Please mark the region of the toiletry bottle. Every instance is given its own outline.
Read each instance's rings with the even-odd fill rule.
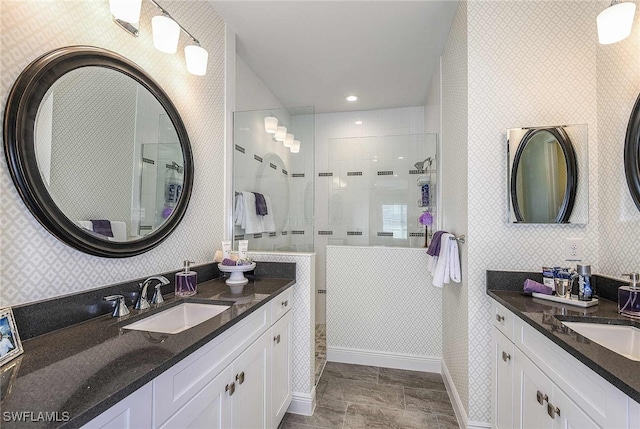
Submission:
[[[618,312],[624,315],[635,317],[640,317],[640,287],[637,285],[640,280],[640,274],[633,272],[628,274],[622,274],[630,277],[630,284],[627,286],[622,286],[618,288]]]
[[[175,295],[178,297],[182,297],[191,296],[195,294],[197,290],[197,273],[194,271],[190,271],[190,265],[194,262],[186,260],[184,262],[184,270],[175,274]]]
[[[579,287],[578,294],[578,299],[581,301],[592,301],[593,289],[591,285],[591,269],[590,265],[581,265],[577,264],[578,282]]]

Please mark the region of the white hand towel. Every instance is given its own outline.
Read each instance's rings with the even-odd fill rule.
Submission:
[[[263,231],[262,221],[261,216],[256,215],[256,208],[255,195],[251,192],[242,192],[243,196],[244,208],[244,221],[245,219],[244,227],[245,233],[248,234],[262,233]]]
[[[448,233],[442,233],[441,238],[440,254],[436,261],[435,268],[433,274],[433,279],[432,284],[437,287],[443,287],[444,283],[449,283],[448,263],[449,257],[449,246],[450,242],[449,238],[454,236]]]
[[[233,218],[234,225],[242,226],[244,218],[244,209],[243,194],[238,192],[235,196],[235,200],[234,219]]]
[[[121,242],[127,240],[127,227],[125,222],[121,221],[110,221],[113,237],[109,237],[110,240],[115,241]]]
[[[452,239],[449,244],[448,260],[449,270],[449,275],[451,280],[456,283],[460,283],[461,279],[460,260],[459,253],[458,240]]]
[[[265,200],[267,208],[267,214],[263,216],[262,215],[263,229],[264,232],[275,232],[276,230],[273,213],[273,208],[271,200],[269,196],[264,195]]]

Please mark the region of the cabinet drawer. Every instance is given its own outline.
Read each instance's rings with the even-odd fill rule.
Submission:
[[[492,300],[492,321],[493,325],[509,339],[513,341],[514,337],[513,334],[513,326],[514,321],[513,317],[513,313],[498,303],[494,300]]]
[[[212,380],[245,349],[265,332],[270,325],[269,308],[262,308],[249,316],[217,337],[207,344],[160,375],[153,381],[154,399],[154,421],[157,427],[179,409],[184,406],[186,402]]]
[[[271,323],[275,323],[279,318],[292,308],[293,304],[293,296],[292,292],[293,288],[291,287],[281,293],[271,301],[271,310],[272,316]]]
[[[123,429],[146,428],[151,427],[152,384],[149,383],[128,396],[86,424],[80,429]]]

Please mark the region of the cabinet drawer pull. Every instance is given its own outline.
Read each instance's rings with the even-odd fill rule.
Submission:
[[[548,401],[548,395],[544,394],[538,390],[536,395],[538,403],[541,405],[544,405],[544,401]]]
[[[229,392],[229,396],[231,396],[234,394],[235,390],[235,382],[230,383],[232,384],[227,384],[224,391]]]
[[[286,301],[281,302],[282,307],[287,307],[288,305],[288,300],[284,300]]]
[[[548,403],[547,406],[547,411],[549,416],[553,419],[555,419],[555,418],[556,413],[559,418],[560,416],[560,409],[557,407],[556,407],[550,403]]]
[[[511,355],[507,353],[504,351],[502,351],[502,358],[504,362],[511,360]]]
[[[279,344],[281,339],[281,337],[279,333],[277,336],[274,336],[274,342],[276,342],[276,344]]]
[[[499,314],[496,314],[496,320],[501,323],[505,320],[505,317]]]
[[[236,375],[235,379],[240,382],[238,383],[241,384],[244,382],[245,378],[245,373],[243,372],[239,373],[241,374],[236,374]]]

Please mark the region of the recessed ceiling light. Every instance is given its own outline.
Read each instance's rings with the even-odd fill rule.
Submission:
[[[358,97],[354,95],[350,95],[346,97],[346,100],[350,102],[354,102],[358,100]]]
[[[363,123],[363,122],[359,120],[360,121],[355,121],[355,124],[358,125],[362,125]]]
[[[405,158],[403,156],[399,156],[398,159],[400,160]]]

